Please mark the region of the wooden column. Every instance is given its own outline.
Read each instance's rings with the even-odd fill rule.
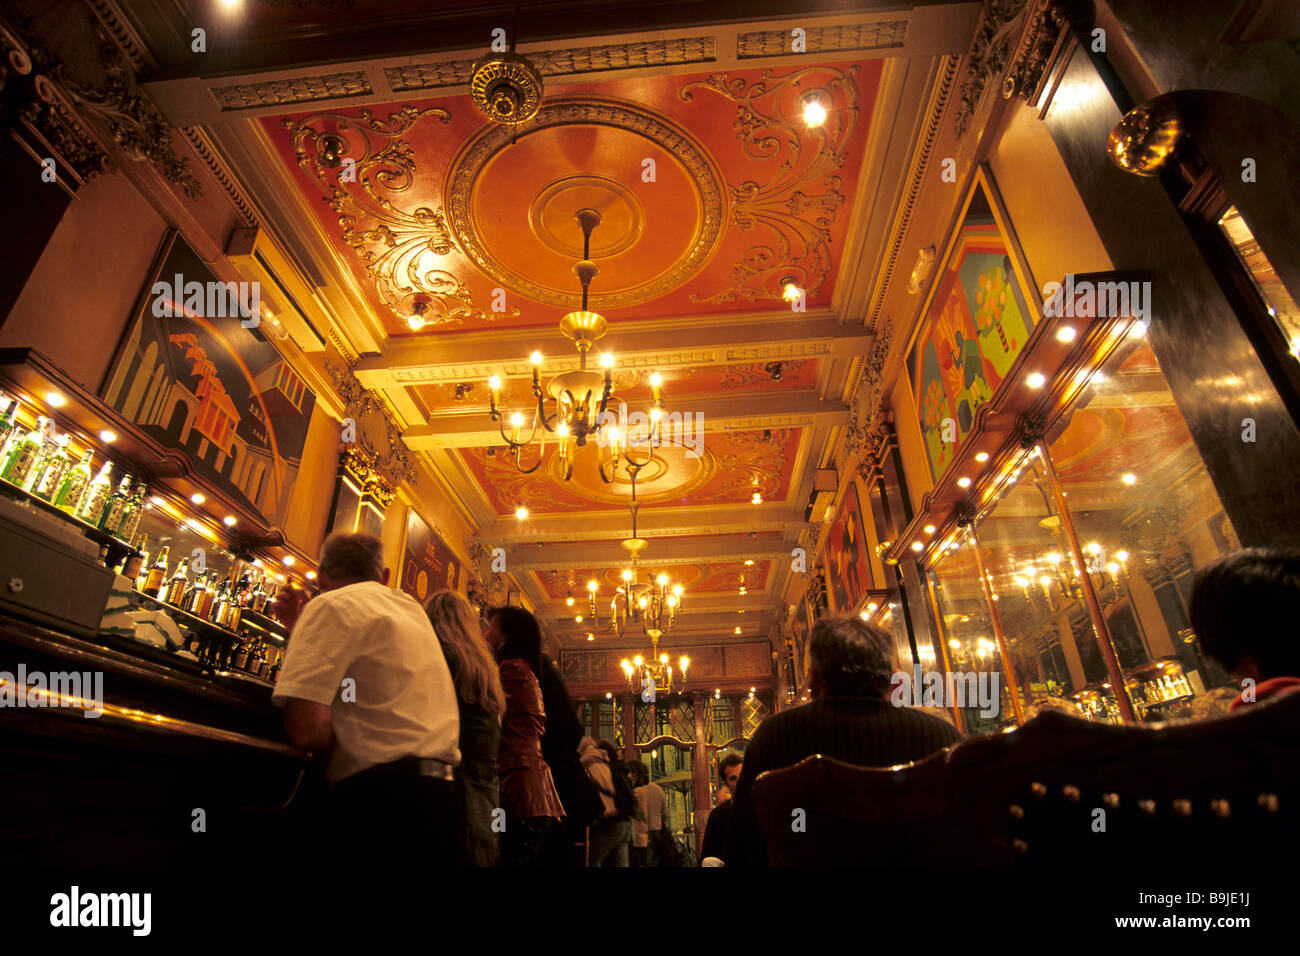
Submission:
[[[695,742],[692,754],[692,775],[694,783],[694,802],[695,806],[693,822],[695,827],[696,855],[697,861],[701,852],[704,827],[711,808],[711,792],[709,774],[709,757],[705,729],[704,708],[709,706],[708,694],[693,693],[691,697],[693,703],[695,730]]]
[[[625,761],[637,759],[638,753],[635,742],[635,695],[629,693],[622,696],[624,740],[623,757]]]

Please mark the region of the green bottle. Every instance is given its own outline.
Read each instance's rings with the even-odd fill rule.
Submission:
[[[98,525],[108,499],[112,489],[110,476],[111,470],[111,463],[105,462],[98,474],[85,490],[82,497],[75,510],[75,516],[93,525]]]
[[[32,482],[31,489],[36,496],[46,501],[51,501],[57,493],[65,474],[72,465],[71,457],[68,452],[70,437],[65,434],[56,438],[53,449],[41,462],[38,473]]]
[[[41,416],[38,420],[36,427],[24,434],[15,437],[11,443],[0,471],[0,478],[20,487],[23,487],[37,465],[44,442],[45,431],[49,424],[49,420]]]
[[[97,526],[102,530],[113,532],[118,528],[131,498],[131,479],[129,475],[124,475],[116,491],[109,497]]]
[[[10,442],[19,426],[16,416],[18,407],[18,399],[11,399],[4,413],[0,418],[0,461],[4,460],[6,451]]]
[[[87,451],[82,461],[65,471],[52,501],[55,506],[70,514],[74,512],[92,479],[91,462],[93,452]]]
[[[133,539],[140,522],[144,507],[147,485],[142,482],[136,487],[134,495],[129,501],[125,512],[118,527],[113,533],[120,539],[129,543]]]
[[[41,446],[36,460],[23,484],[25,490],[33,493],[37,479],[44,473],[46,463],[55,455],[58,449],[58,442],[53,421],[49,419],[44,419],[42,427]]]

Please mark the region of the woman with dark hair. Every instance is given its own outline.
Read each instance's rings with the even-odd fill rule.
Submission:
[[[499,857],[499,835],[492,829],[492,814],[499,805],[497,763],[501,734],[501,718],[507,706],[496,662],[482,634],[478,613],[465,598],[452,591],[439,591],[430,598],[425,609],[441,644],[457,694],[460,720],[459,743],[462,761],[456,769],[456,781],[464,814],[464,825],[459,833],[460,866],[495,867]]]
[[[542,754],[541,741],[547,719],[538,675],[542,672],[541,634],[535,618],[523,608],[504,606],[489,611],[489,627],[484,637],[496,652],[506,704],[497,764],[501,805],[506,812],[506,825],[501,844],[502,864],[511,868],[535,865],[546,832],[566,817],[547,763]]]

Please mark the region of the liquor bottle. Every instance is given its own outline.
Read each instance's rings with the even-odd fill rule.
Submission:
[[[131,479],[129,475],[124,475],[117,489],[109,498],[104,507],[98,526],[102,530],[112,532],[116,530],[120,523],[131,498]]]
[[[74,512],[82,497],[92,480],[91,462],[93,453],[88,450],[80,462],[65,470],[52,500],[54,506],[70,514]]]
[[[210,572],[208,581],[199,604],[194,613],[205,620],[210,619],[210,614],[215,597],[215,593],[217,585],[217,577],[215,572]]]
[[[267,666],[267,661],[265,652],[262,641],[259,638],[256,642],[250,655],[247,667],[248,672],[254,676],[264,679]]]
[[[41,427],[40,446],[38,450],[36,459],[21,487],[30,492],[33,491],[37,479],[43,471],[46,461],[58,450],[58,437],[52,420],[42,418],[40,422]]]
[[[31,481],[31,490],[37,497],[51,502],[59,489],[64,474],[72,464],[68,451],[70,436],[65,434],[57,436],[54,440],[52,449],[43,459],[35,476]]]
[[[245,567],[237,582],[235,590],[235,602],[241,607],[247,607],[251,596],[252,586],[252,573],[251,568]]]
[[[141,590],[148,595],[162,599],[165,588],[165,581],[167,570],[169,551],[169,546],[163,546],[145,578],[145,582]]]
[[[265,583],[266,577],[264,573],[259,576],[251,597],[251,606],[254,611],[259,614],[263,613],[268,596],[265,587]]]
[[[219,626],[224,626],[229,604],[229,581],[222,581],[212,605],[212,611],[208,618],[212,622]]]
[[[41,417],[33,429],[12,439],[2,466],[0,466],[0,477],[12,484],[23,487],[31,476],[39,460],[49,419]]]
[[[280,671],[280,655],[277,653],[274,660],[268,669],[267,680],[274,684],[278,679],[278,675]]]
[[[128,502],[122,518],[117,529],[113,533],[120,539],[129,542],[133,537],[139,525],[143,513],[147,488],[146,483],[142,482],[137,486],[134,494]]]
[[[11,399],[8,404],[3,415],[0,415],[0,461],[4,460],[4,454],[10,441],[18,430],[19,426],[17,415],[18,403],[17,399]]]
[[[147,534],[145,534],[137,544],[137,549],[141,554],[141,574],[137,576],[135,583],[136,590],[143,591],[151,565],[148,547],[149,543]]]
[[[241,671],[246,669],[249,653],[252,645],[247,632],[240,631],[238,640],[232,660],[233,668]]]
[[[228,605],[226,622],[224,626],[231,630],[237,630],[241,624],[243,608],[237,602],[232,595],[231,599]]]
[[[111,463],[105,462],[95,479],[89,484],[75,510],[75,516],[88,523],[97,526],[107,503],[112,490],[111,479]]]
[[[206,575],[201,574],[197,577],[193,586],[186,595],[182,609],[192,614],[197,614],[201,608],[207,592]]]
[[[188,578],[188,557],[183,557],[179,563],[176,570],[168,583],[166,593],[163,599],[166,603],[179,607],[183,599],[189,583]]]

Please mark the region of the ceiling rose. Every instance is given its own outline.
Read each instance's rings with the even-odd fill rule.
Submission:
[[[542,96],[543,82],[541,76],[526,58],[513,52],[500,53],[473,65],[468,87],[471,98],[476,108],[492,122],[512,126],[525,122],[537,114]]]

